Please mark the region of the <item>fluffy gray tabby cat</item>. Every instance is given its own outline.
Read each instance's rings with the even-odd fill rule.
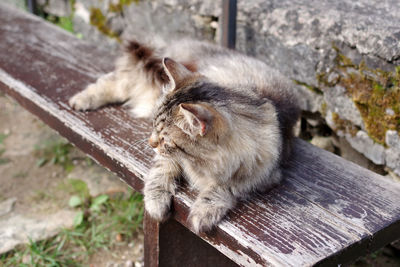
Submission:
[[[117,62],[115,71],[104,76],[70,99],[70,104],[74,109],[83,110],[94,109],[106,104],[116,102],[126,102],[136,117],[153,117],[153,130],[149,142],[156,152],[154,165],[145,179],[144,195],[145,207],[148,213],[159,222],[168,218],[172,197],[177,189],[177,179],[182,175],[192,187],[198,190],[198,195],[190,210],[189,219],[195,232],[208,231],[222,219],[228,211],[234,207],[237,200],[246,197],[251,191],[270,187],[281,180],[281,167],[288,155],[292,136],[292,129],[300,112],[290,91],[290,83],[276,71],[260,61],[237,52],[207,43],[191,40],[185,40],[154,48],[145,46],[135,41],[131,41],[125,44],[125,53]]]

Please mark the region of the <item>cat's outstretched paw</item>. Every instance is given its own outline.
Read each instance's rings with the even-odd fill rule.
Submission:
[[[72,97],[69,100],[69,104],[73,109],[82,111],[95,109],[99,107],[103,104],[97,95],[93,93],[91,93],[91,90],[87,90],[91,87],[89,85],[88,89],[86,89],[76,94]]]
[[[164,221],[169,217],[172,198],[172,194],[170,192],[166,191],[159,191],[155,193],[145,193],[144,201],[145,203],[145,208],[149,215],[154,219],[160,222]]]
[[[71,98],[69,100],[69,104],[73,109],[82,111],[91,109],[91,102],[92,102],[90,98],[85,92],[86,91],[81,91],[83,92],[78,93]]]
[[[197,233],[210,231],[216,224],[218,224],[228,211],[228,208],[221,206],[212,206],[208,203],[204,203],[200,201],[196,201],[193,205],[190,212],[188,219],[192,226],[194,231]]]

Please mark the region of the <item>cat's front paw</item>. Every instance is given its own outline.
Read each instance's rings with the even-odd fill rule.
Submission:
[[[101,104],[97,96],[93,93],[91,93],[91,90],[86,89],[76,94],[72,97],[69,100],[69,104],[73,109],[83,111],[88,110],[92,110],[98,108]]]
[[[170,192],[166,191],[157,191],[153,192],[145,192],[144,200],[145,204],[145,208],[148,214],[154,219],[160,222],[164,221],[169,217],[170,213],[171,203],[172,199],[172,195]]]
[[[188,219],[192,226],[194,231],[197,233],[210,231],[214,226],[218,224],[228,211],[228,208],[223,206],[213,206],[208,203],[205,203],[201,201],[196,201],[193,205],[190,212]]]
[[[85,92],[86,91],[81,91],[83,92],[78,93],[69,99],[69,104],[73,109],[82,111],[91,109],[91,100]]]

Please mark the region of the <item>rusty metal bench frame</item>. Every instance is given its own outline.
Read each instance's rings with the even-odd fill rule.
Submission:
[[[161,225],[145,216],[145,266],[229,266],[233,265],[248,266],[301,266],[338,264],[354,260],[359,256],[371,252],[400,237],[400,185],[392,181],[300,140],[296,140],[293,158],[284,173],[286,179],[282,184],[264,194],[255,194],[250,200],[240,203],[215,230],[206,234],[195,235],[186,221],[189,207],[196,193],[182,186],[173,201],[173,219]],[[132,119],[121,106],[110,106],[91,112],[75,112],[67,104],[68,99],[86,85],[113,68],[113,58],[100,48],[84,42],[48,23],[31,15],[0,4],[0,89],[10,96],[103,166],[114,172],[135,190],[141,191],[146,173],[151,165],[153,155],[140,140],[146,139],[151,127],[149,121]]]

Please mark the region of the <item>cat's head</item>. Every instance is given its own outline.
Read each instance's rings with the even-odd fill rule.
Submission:
[[[213,150],[228,132],[229,125],[229,121],[220,105],[216,105],[215,100],[223,97],[220,90],[213,84],[200,74],[190,70],[183,65],[168,58],[163,58],[163,65],[164,69],[170,81],[164,86],[164,93],[159,103],[153,118],[153,130],[148,142],[156,151],[160,155],[169,157],[180,156],[196,157],[207,151]]]

